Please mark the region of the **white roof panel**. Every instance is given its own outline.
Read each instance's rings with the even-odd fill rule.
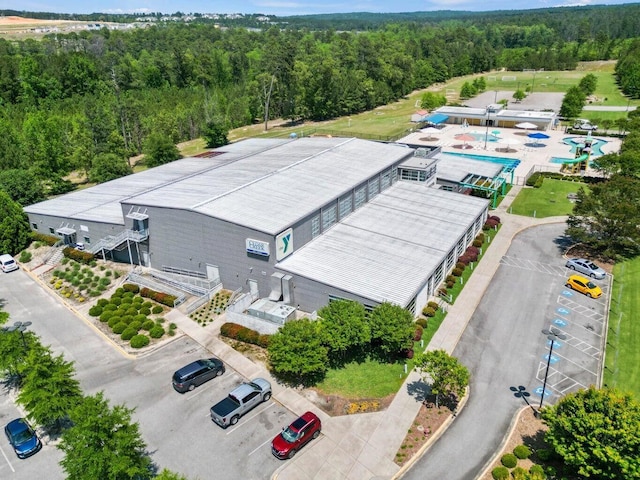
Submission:
[[[488,202],[482,199],[426,187],[422,185],[405,182],[400,182],[376,196],[373,200],[276,265],[279,269],[329,285],[378,302],[388,301],[404,306],[408,305],[456,243],[482,211],[487,208]]]
[[[461,182],[471,174],[489,178],[493,178],[499,176],[502,170],[503,165],[482,160],[476,160],[456,155],[452,155],[444,153],[440,153],[435,156],[439,159],[436,169],[436,177],[440,179],[456,182]]]

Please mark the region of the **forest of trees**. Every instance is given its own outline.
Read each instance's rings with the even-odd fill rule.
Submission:
[[[160,138],[175,143],[205,136],[212,128],[223,130],[274,118],[320,120],[361,112],[398,99],[413,91],[454,77],[501,68],[516,70],[527,68],[554,70],[573,69],[580,60],[609,59],[636,52],[638,41],[629,37],[628,25],[636,21],[627,9],[640,8],[634,5],[602,8],[535,10],[535,14],[515,13],[502,17],[460,12],[457,18],[435,13],[420,23],[421,13],[412,22],[390,14],[398,23],[380,24],[366,31],[306,30],[288,21],[261,31],[238,28],[221,29],[210,23],[174,23],[130,30],[107,30],[47,35],[39,41],[30,38],[19,42],[0,39],[0,184],[21,205],[73,188],[60,178],[77,169],[95,181],[102,181],[131,172],[128,158],[146,151],[157,151]],[[637,84],[622,73],[635,70],[635,59],[624,64],[618,73],[632,93]],[[588,22],[596,10],[601,14],[596,26]],[[32,185],[27,193],[7,186]],[[625,15],[611,14],[625,8]]]

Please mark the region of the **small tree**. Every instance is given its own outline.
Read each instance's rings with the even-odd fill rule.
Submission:
[[[57,446],[66,454],[60,463],[69,478],[76,480],[92,480],[101,479],[144,480],[152,478],[150,468],[151,462],[146,452],[146,446],[140,435],[138,424],[131,422],[132,410],[120,405],[110,408],[101,391],[94,396],[86,397],[69,413],[73,426],[63,432],[60,444]]]
[[[217,122],[211,121],[207,122],[206,126],[203,132],[203,136],[206,142],[206,148],[215,148],[226,145],[229,143],[227,136],[228,130],[222,122]]]
[[[425,92],[421,99],[421,107],[429,110],[433,110],[445,105],[446,105],[447,101],[446,97],[444,95],[440,95],[433,92]]]
[[[165,468],[155,477],[154,476],[154,480],[188,480],[187,477],[177,473],[170,471]]]
[[[594,74],[590,73],[581,79],[578,85],[579,87],[585,95],[585,96],[589,96],[596,92],[597,84],[597,78]]]
[[[30,233],[30,229],[27,216],[17,202],[13,201],[10,197],[4,190],[0,189],[0,212],[3,212],[0,216],[0,251],[3,253],[15,254],[27,247],[31,240]]]
[[[176,146],[168,136],[157,134],[151,134],[147,139],[144,151],[145,155],[145,162],[149,167],[153,167],[165,164],[181,158],[181,156]]]
[[[331,353],[342,361],[348,353],[360,350],[366,345],[368,345],[371,339],[370,327],[366,320],[366,312],[363,306],[358,302],[347,300],[332,301],[317,312],[320,317],[326,343]]]
[[[470,374],[467,368],[459,362],[456,358],[449,355],[443,350],[434,350],[422,353],[418,353],[415,357],[415,368],[421,375],[424,382],[431,384],[431,390],[436,398],[436,406],[439,407],[439,399],[440,395],[448,396],[454,394],[459,397],[463,395],[466,388],[469,382]]]
[[[520,89],[519,89],[514,92],[513,97],[516,101],[517,102],[521,102],[526,96],[526,95],[524,91]]]
[[[107,153],[96,155],[92,162],[92,166],[89,172],[89,181],[97,183],[102,183],[128,175],[133,172],[126,160],[114,154]]]
[[[467,82],[465,82],[461,88],[460,94],[460,98],[463,99],[468,99],[474,97],[477,93],[477,89],[471,83]]]
[[[566,467],[582,478],[597,478],[603,480],[638,478],[640,470],[640,403],[629,394],[610,389],[598,389],[592,387],[566,395],[555,405],[542,409],[542,417],[549,428],[545,435],[545,439],[562,459]]]
[[[323,377],[328,367],[328,350],[324,343],[322,328],[320,322],[315,322],[308,319],[288,321],[276,334],[272,335],[269,341],[268,352],[269,362],[274,373],[286,381],[312,385]]]
[[[369,315],[369,321],[371,332],[372,346],[384,357],[388,357],[399,354],[412,346],[412,341],[415,331],[415,327],[412,314],[408,311],[397,305],[385,302],[375,307]]]

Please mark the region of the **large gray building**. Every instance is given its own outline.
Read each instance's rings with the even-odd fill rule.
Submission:
[[[488,214],[488,200],[438,189],[435,184],[436,162],[421,152],[405,146],[348,138],[302,138],[298,139],[252,139],[221,147],[206,158],[188,158],[26,207],[32,229],[42,233],[59,235],[67,244],[84,243],[86,249],[109,258],[219,282],[228,290],[244,290],[256,298],[270,298],[310,312],[320,308],[333,298],[351,298],[371,307],[386,300],[415,311],[423,306],[480,230]]]

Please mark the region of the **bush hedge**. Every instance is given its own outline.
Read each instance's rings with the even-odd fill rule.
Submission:
[[[156,325],[148,331],[150,332],[149,333],[150,337],[155,339],[160,338],[165,334],[165,332],[164,328],[160,325]]]
[[[62,239],[56,236],[44,234],[36,232],[31,232],[31,237],[34,241],[38,241],[46,244],[50,246],[52,246],[56,243]]]
[[[89,315],[94,317],[98,317],[103,313],[103,309],[102,306],[98,305],[93,305],[89,310]]]
[[[514,448],[513,452],[515,456],[519,459],[527,459],[532,453],[531,449],[528,446],[524,445],[519,445]]]
[[[128,284],[124,284],[121,288],[122,288],[123,292],[128,292],[139,293],[140,289],[140,287],[136,284],[126,283]]]
[[[151,313],[155,314],[159,314],[163,312],[163,307],[159,305],[156,305],[151,308]]]
[[[76,249],[72,247],[64,247],[63,252],[64,256],[68,258],[84,264],[90,264],[94,259],[94,254],[86,251],[81,251]]]
[[[109,319],[114,316],[114,312],[110,311],[104,311],[99,317],[101,322],[108,322]]]
[[[143,322],[141,327],[143,330],[150,331],[156,325],[154,321],[149,319],[148,319]]]
[[[547,476],[545,473],[544,469],[541,465],[533,464],[529,470],[529,475],[530,473],[531,480],[546,480]]]
[[[175,296],[152,290],[145,287],[141,289],[139,293],[142,297],[146,297],[151,299],[161,304],[171,307],[173,307],[175,302],[177,298]]]
[[[501,464],[506,467],[509,468],[514,468],[517,464],[518,460],[516,456],[515,455],[511,453],[506,453],[508,454],[503,455],[501,459]]]
[[[128,341],[134,337],[138,333],[137,330],[133,329],[129,327],[124,330],[121,334],[121,339],[125,341]]]
[[[529,480],[529,474],[528,472],[525,468],[518,466],[511,471],[511,475],[514,480]]]
[[[140,334],[133,336],[130,341],[130,344],[132,348],[136,348],[136,349],[145,347],[149,344],[150,340],[148,336]]]
[[[256,331],[235,323],[227,322],[221,326],[221,335],[240,341],[260,346],[264,348],[268,347],[269,335],[261,335]]]
[[[427,306],[423,308],[422,313],[424,316],[429,317],[434,317],[436,312],[434,309],[429,306]],[[425,322],[426,324],[426,319]]]
[[[120,335],[120,334],[124,332],[124,330],[128,327],[126,323],[122,322],[120,322],[115,325],[112,328],[113,333]]]

